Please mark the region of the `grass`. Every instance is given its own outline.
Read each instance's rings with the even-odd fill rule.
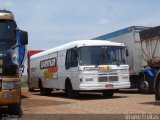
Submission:
[[[21,86],[22,88],[27,87],[28,87],[27,81],[23,81],[25,82],[21,82]]]
[[[27,80],[27,76],[25,75],[23,75],[21,79],[21,87],[28,87]]]

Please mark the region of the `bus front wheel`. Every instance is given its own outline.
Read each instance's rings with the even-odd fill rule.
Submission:
[[[104,91],[102,92],[104,97],[105,97],[109,98],[113,96],[114,92],[113,90],[106,90],[108,91]]]
[[[68,97],[71,98],[77,98],[79,96],[79,92],[74,90],[73,89],[72,85],[70,81],[71,80],[67,80],[65,84],[65,91]]]

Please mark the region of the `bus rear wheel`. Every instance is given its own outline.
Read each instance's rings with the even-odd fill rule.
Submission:
[[[34,88],[28,88],[29,93],[30,92],[34,92],[35,91]]]
[[[51,95],[52,89],[48,88],[43,88],[42,82],[40,80],[39,83],[40,92],[42,96]]]
[[[28,80],[28,91],[30,92],[34,92],[34,88],[30,87],[30,84]]]

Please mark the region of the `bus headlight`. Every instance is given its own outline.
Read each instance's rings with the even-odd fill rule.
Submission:
[[[16,89],[20,88],[20,81],[2,81],[2,90],[9,90]]]

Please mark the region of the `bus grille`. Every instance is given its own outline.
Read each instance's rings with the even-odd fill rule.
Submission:
[[[104,76],[106,77],[99,77],[99,82],[108,82],[108,77]]]
[[[118,76],[109,76],[109,80],[110,82],[114,82],[118,81]]]

